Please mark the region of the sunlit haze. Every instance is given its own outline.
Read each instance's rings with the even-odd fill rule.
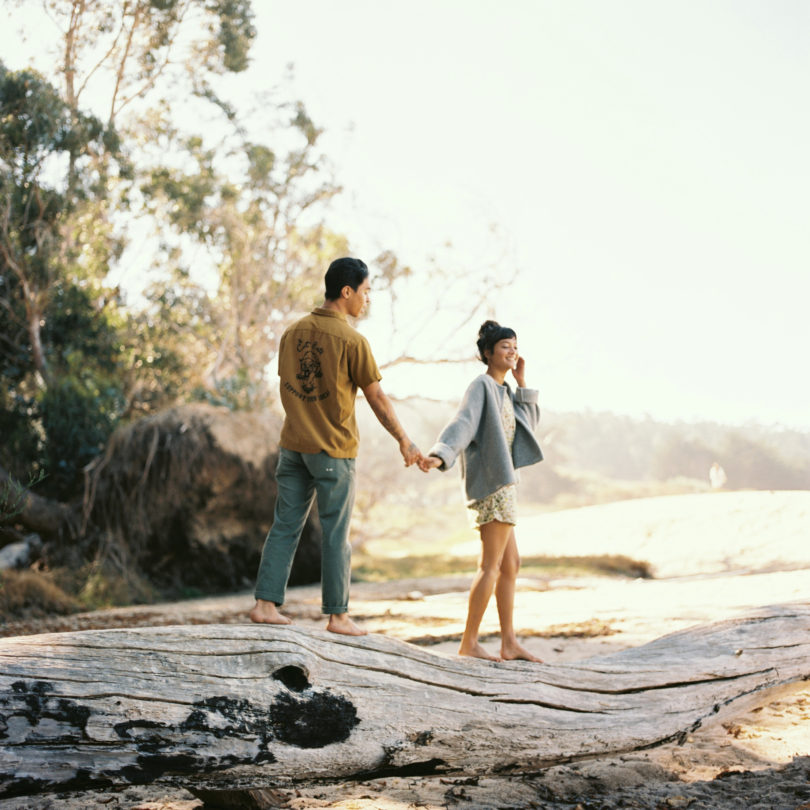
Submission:
[[[325,133],[322,145],[346,191],[332,210],[331,228],[347,234],[356,254],[368,260],[387,248],[421,274],[399,316],[412,319],[436,305],[426,257],[434,254],[455,267],[500,266],[503,276],[519,273],[509,290],[491,296],[490,313],[516,330],[531,384],[548,410],[605,410],[669,420],[747,421],[810,428],[810,390],[805,357],[810,344],[810,206],[809,5],[803,0],[635,2],[513,0],[497,3],[458,0],[362,1],[300,0],[296,2],[254,2],[258,33],[251,70],[237,82],[245,94],[278,85],[293,62],[292,90]],[[393,394],[457,398],[481,364],[457,369],[391,369],[382,383]],[[361,325],[382,364],[387,359],[390,316],[380,307]],[[12,69],[26,64],[35,39],[21,45],[8,26],[0,36],[3,59]],[[446,335],[441,306],[432,326],[421,335],[420,350]],[[471,322],[458,340],[473,354],[477,322]],[[477,287],[468,293],[472,302],[487,292]]]

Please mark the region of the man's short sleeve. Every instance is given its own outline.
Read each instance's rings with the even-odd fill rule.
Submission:
[[[369,344],[365,337],[358,335],[358,339],[349,345],[349,373],[352,380],[358,388],[363,389],[375,382],[381,380],[382,376],[374,358]]]

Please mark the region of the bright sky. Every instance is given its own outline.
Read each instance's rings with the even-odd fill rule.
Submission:
[[[520,273],[509,291],[490,297],[494,316],[516,330],[531,385],[541,389],[541,403],[551,410],[601,410],[671,420],[752,421],[810,428],[810,376],[806,370],[810,336],[810,103],[810,4],[803,0],[410,0],[406,3],[389,0],[255,0],[258,34],[252,69],[239,86],[258,91],[277,84],[288,63],[295,63],[293,89],[325,132],[323,146],[346,190],[330,224],[348,236],[357,253],[368,260],[387,247],[416,270],[425,270],[427,255],[439,253],[455,266],[477,269],[502,256],[502,274]],[[461,369],[386,373],[383,384],[392,393],[458,397],[481,364]],[[383,361],[391,320],[380,310],[361,326]],[[430,279],[422,275],[400,316],[434,305]],[[478,323],[471,323],[466,338],[472,355]],[[424,339],[441,339],[440,318]]]

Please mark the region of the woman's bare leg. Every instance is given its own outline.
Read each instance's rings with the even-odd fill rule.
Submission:
[[[503,660],[526,660],[542,664],[542,659],[538,658],[525,649],[518,641],[515,633],[513,621],[514,603],[517,576],[520,566],[520,559],[515,537],[514,528],[510,526],[509,537],[503,555],[495,588],[495,592],[501,631],[501,656]]]
[[[498,661],[498,657],[491,655],[479,644],[478,637],[480,624],[495,587],[501,562],[509,537],[512,526],[498,521],[492,521],[480,527],[482,548],[479,566],[470,591],[466,624],[459,650],[460,655]]]

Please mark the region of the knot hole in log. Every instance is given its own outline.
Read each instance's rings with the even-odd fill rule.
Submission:
[[[272,673],[272,677],[283,684],[292,691],[297,692],[302,692],[309,688],[311,684],[308,679],[306,671],[299,666],[289,665],[281,668]]]

